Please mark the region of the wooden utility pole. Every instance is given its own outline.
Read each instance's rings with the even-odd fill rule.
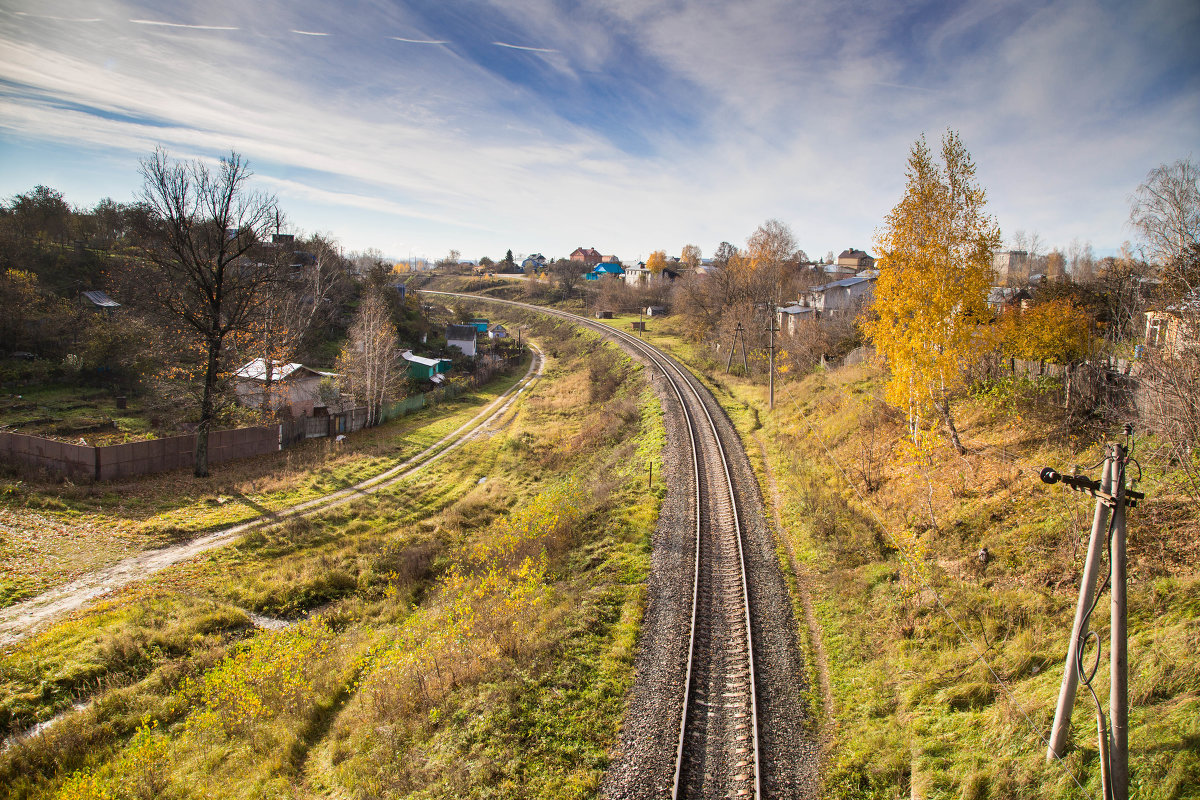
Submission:
[[[1107,449],[1101,480],[1094,481],[1084,476],[1062,476],[1050,468],[1042,469],[1042,481],[1052,484],[1060,482],[1096,498],[1097,503],[1072,634],[1054,723],[1047,751],[1047,761],[1063,757],[1077,685],[1080,677],[1090,688],[1095,669],[1086,675],[1081,652],[1088,639],[1088,621],[1097,603],[1094,590],[1102,550],[1107,542],[1110,556],[1111,613],[1110,620],[1110,700],[1108,725],[1097,698],[1098,747],[1105,800],[1128,800],[1128,670],[1127,625],[1126,509],[1145,497],[1143,492],[1125,489],[1125,467],[1130,458],[1127,448],[1120,444],[1110,444]]]
[[[769,331],[769,411],[774,409],[775,362],[775,340],[774,336],[776,331],[774,316],[771,317]]]
[[[1109,746],[1110,760],[1109,771],[1112,788],[1112,800],[1128,800],[1128,692],[1126,530],[1124,471],[1127,454],[1124,446],[1117,444],[1114,449],[1111,492],[1115,497],[1111,542],[1111,584],[1110,679],[1110,732]]]

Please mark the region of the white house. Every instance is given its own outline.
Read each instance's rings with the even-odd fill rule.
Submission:
[[[474,357],[477,352],[476,338],[478,333],[476,326],[472,325],[463,325],[447,324],[446,329],[446,338],[448,347],[456,347],[466,356]]]

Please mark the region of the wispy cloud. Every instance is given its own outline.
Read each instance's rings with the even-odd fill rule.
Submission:
[[[542,53],[558,53],[561,51],[554,49],[517,45],[499,41],[493,41],[492,44],[496,46],[517,50]]]
[[[133,24],[174,28],[213,31],[236,31],[241,29],[235,26],[219,26],[176,23],[164,21],[141,19],[129,19],[129,22]]]
[[[1091,0],[970,0],[959,8],[869,0],[851,10],[834,0],[698,0],[684,4],[648,4],[634,0],[421,3],[404,0],[363,4],[354,16],[314,0],[297,0],[266,11],[252,4],[210,26],[165,21],[153,0],[56,0],[56,20],[16,11],[0,27],[0,143],[54,141],[133,160],[160,143],[180,157],[214,155],[236,149],[253,162],[261,179],[308,211],[310,228],[333,229],[355,246],[403,245],[428,253],[535,249],[559,254],[585,243],[629,257],[691,241],[708,250],[721,240],[738,241],[769,216],[791,221],[804,246],[814,253],[870,244],[871,233],[902,190],[904,157],[917,134],[961,130],[1004,228],[1038,229],[1051,242],[1081,237],[1115,245],[1125,234],[1126,196],[1152,165],[1187,154],[1200,139],[1200,60],[1191,44],[1200,34],[1199,17],[1175,0],[1151,1],[1147,8],[1094,7]],[[178,0],[177,19],[213,20],[200,0]],[[155,27],[257,34],[169,36]],[[103,26],[48,24],[83,21],[87,13],[109,19]],[[0,175],[0,195],[29,187],[8,185]]]
[[[14,14],[18,16],[40,19],[62,22],[75,23],[95,23],[104,21],[100,18],[88,18],[66,17],[38,14],[20,11],[15,11]]]
[[[416,39],[394,36],[390,36],[386,38],[396,41],[407,43],[419,44],[442,45],[450,44],[447,40],[438,40]]]

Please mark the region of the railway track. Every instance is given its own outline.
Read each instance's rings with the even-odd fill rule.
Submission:
[[[683,691],[678,710],[678,731],[671,798],[760,798],[762,794],[762,757],[760,751],[753,630],[740,504],[727,453],[717,423],[695,378],[659,349],[628,333],[567,312],[497,299],[470,297],[512,305],[563,319],[603,332],[643,355],[663,375],[683,414],[690,446],[694,513],[691,610]]]

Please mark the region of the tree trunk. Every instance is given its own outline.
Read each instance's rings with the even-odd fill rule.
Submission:
[[[936,405],[937,409],[941,415],[944,423],[948,431],[950,438],[952,444],[959,455],[965,455],[966,450],[961,441],[959,434],[953,421],[949,400],[946,400]]]
[[[220,339],[210,339],[208,346],[208,353],[204,386],[201,405],[201,414],[197,434],[194,459],[194,476],[199,477],[208,477],[208,438],[214,416],[217,375],[222,343]]]

